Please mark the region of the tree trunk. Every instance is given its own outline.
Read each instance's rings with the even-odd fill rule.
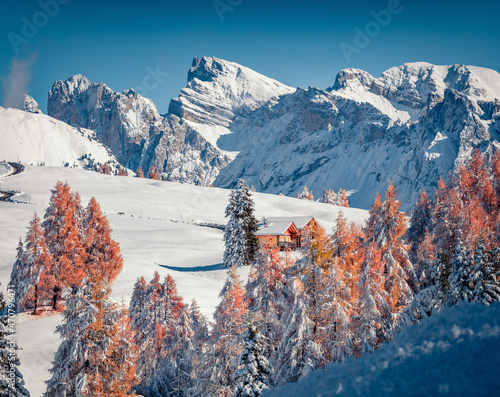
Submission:
[[[38,287],[39,286],[35,285],[34,302],[34,303],[33,315],[36,315],[37,308],[38,292]]]

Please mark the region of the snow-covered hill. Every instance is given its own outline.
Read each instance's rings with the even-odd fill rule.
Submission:
[[[7,109],[0,107],[0,159],[10,161],[19,161],[30,164],[44,163],[48,166],[57,166],[61,167],[67,164],[71,166],[76,165],[83,167],[88,166],[96,162],[101,163],[109,162],[117,166],[118,162],[105,146],[98,142],[93,131],[72,127],[60,121],[42,114],[36,114],[10,108]]]
[[[358,359],[350,358],[341,364],[335,363],[329,364],[324,371],[318,370],[301,380],[262,394],[263,397],[346,396],[400,397],[405,396],[492,396],[497,395],[500,388],[498,369],[500,365],[500,304],[497,302],[488,307],[478,304],[465,303],[458,307],[449,308],[423,320],[421,324],[404,329],[395,339],[374,352]]]
[[[425,63],[413,63],[390,69],[378,79],[359,69],[347,69],[340,72],[332,88],[325,90],[310,87],[282,97],[275,103],[268,103],[256,110],[242,121],[236,120],[232,125],[238,136],[236,145],[220,140],[220,145],[223,149],[240,151],[236,159],[221,172],[215,182],[217,186],[233,186],[239,176],[261,191],[294,195],[306,184],[317,197],[326,188],[351,190],[357,192],[350,197],[351,205],[368,209],[376,193],[384,190],[390,178],[394,182],[406,209],[415,203],[419,190],[433,191],[440,176],[446,176],[459,162],[468,158],[473,148],[478,147],[484,152],[492,153],[500,149],[500,74],[492,70],[461,65],[447,66],[436,66]]]
[[[123,271],[114,283],[112,297],[117,300],[124,298],[128,302],[136,278],[142,274],[148,281],[157,270],[162,277],[171,274],[177,282],[179,293],[189,302],[192,298],[196,298],[203,312],[210,318],[215,307],[219,301],[218,295],[225,281],[226,271],[221,267],[223,252],[222,232],[212,228],[197,226],[191,222],[206,222],[225,223],[224,210],[228,201],[229,190],[138,178],[105,175],[76,168],[44,167],[27,167],[22,174],[0,178],[2,189],[22,190],[14,198],[18,203],[0,202],[0,227],[1,233],[0,256],[0,287],[4,293],[15,258],[18,241],[26,236],[26,228],[35,210],[42,217],[49,201],[50,191],[58,180],[67,181],[73,191],[78,191],[85,206],[93,195],[100,204],[113,229],[113,238],[119,242],[124,261]],[[17,324],[20,345],[25,349],[20,352],[23,373],[33,397],[39,397],[44,389],[43,380],[49,379],[48,368],[60,341],[52,332],[60,321],[59,316],[45,319],[27,321]],[[266,194],[255,193],[256,216],[313,215],[330,231],[340,210],[352,221],[361,224],[369,217],[367,211],[351,208],[336,207],[331,205]],[[242,275],[246,276],[249,269],[242,269]]]

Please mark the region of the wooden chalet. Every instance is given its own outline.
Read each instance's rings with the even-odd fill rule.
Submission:
[[[311,224],[317,221],[311,216],[298,216],[296,217],[264,217],[258,225],[259,228],[256,234],[260,244],[263,245],[268,244],[274,247],[279,247],[283,249],[287,248],[294,249],[302,247],[306,236],[307,231]]]

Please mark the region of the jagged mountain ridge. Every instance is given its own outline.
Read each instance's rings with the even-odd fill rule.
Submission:
[[[490,154],[500,150],[500,74],[491,70],[460,65],[448,66],[436,66],[425,63],[413,63],[390,69],[377,79],[362,70],[346,69],[339,73],[333,86],[325,90],[310,87],[282,97],[277,103],[256,109],[238,128],[240,154],[221,172],[215,182],[215,186],[232,187],[236,178],[243,178],[259,191],[293,195],[307,185],[318,197],[324,188],[343,188],[355,192],[350,197],[351,205],[369,209],[377,191],[382,192],[391,178],[398,189],[405,209],[409,209],[416,199],[419,190],[433,191],[440,176],[445,176],[460,162],[469,157],[473,148],[477,147]]]
[[[145,172],[153,165],[165,179],[187,183],[209,184],[214,181],[220,170],[235,158],[235,154],[219,149],[216,144],[218,137],[230,133],[228,127],[236,115],[252,110],[280,92],[292,92],[292,89],[242,66],[214,58],[195,58],[189,72],[187,87],[181,91],[180,96],[172,100],[167,115],[161,117],[152,101],[143,97],[133,90],[115,93],[103,83],[91,83],[82,75],[73,76],[66,80],[55,82],[49,93],[48,114],[71,125],[95,130],[100,141],[109,147],[122,164],[135,171],[140,166]]]
[[[145,170],[154,165],[166,179],[190,183],[214,184],[223,187],[232,187],[240,176],[260,191],[293,195],[306,184],[318,197],[324,188],[343,188],[355,192],[349,197],[352,205],[366,208],[370,206],[377,191],[383,191],[390,178],[395,184],[406,209],[416,200],[418,190],[433,190],[439,176],[446,175],[476,147],[493,154],[500,146],[500,76],[496,71],[464,65],[437,66],[422,62],[406,64],[388,70],[378,79],[359,69],[346,69],[339,72],[333,86],[324,90],[316,88],[293,89],[237,64],[212,57],[194,58],[185,89],[171,101],[168,114],[163,117],[159,115],[153,103],[130,90],[120,94],[114,93],[102,83],[94,84],[79,76],[55,84],[49,95],[49,114],[70,124],[95,129],[99,138],[108,146],[122,163],[133,169],[140,165]],[[71,79],[83,81],[74,88]]]

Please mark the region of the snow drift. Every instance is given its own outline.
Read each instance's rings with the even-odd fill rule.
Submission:
[[[372,354],[366,355],[358,359],[350,358],[341,364],[335,363],[329,364],[324,371],[318,370],[296,383],[292,383],[263,394],[262,397],[345,396],[361,395],[366,396],[432,396],[439,395],[462,396],[496,396],[500,387],[498,372],[500,365],[500,303],[496,302],[490,306],[469,303],[445,310],[425,319],[418,325],[406,328],[391,342],[382,346]]]

